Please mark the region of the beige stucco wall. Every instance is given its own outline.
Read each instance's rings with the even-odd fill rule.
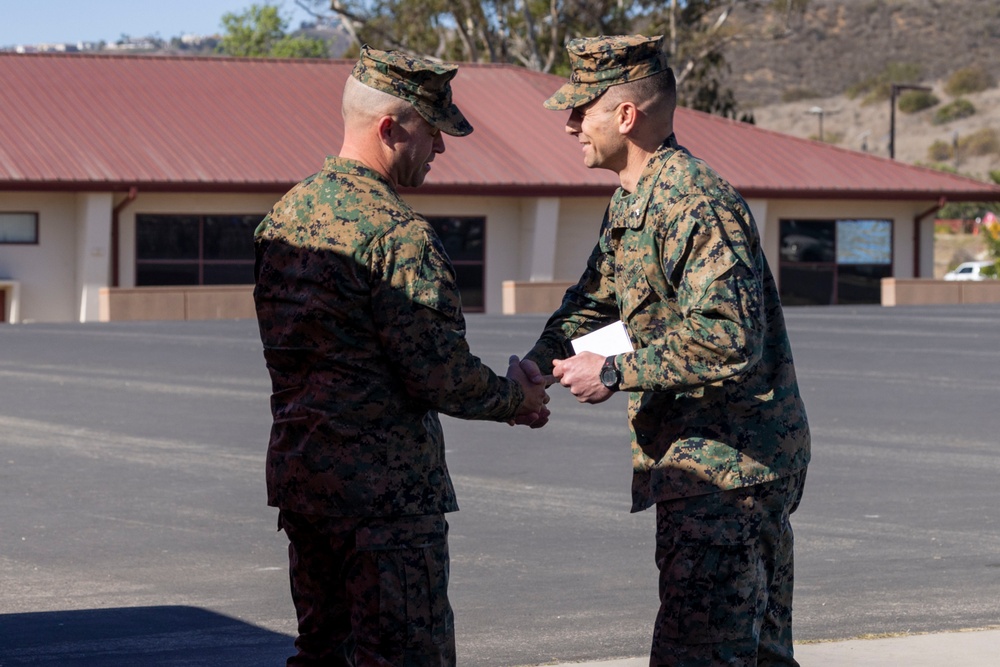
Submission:
[[[0,192],[0,211],[37,212],[39,243],[35,245],[0,245],[0,277],[18,281],[20,285],[19,296],[19,314],[21,322],[48,322],[71,321],[77,319],[78,300],[77,283],[77,228],[78,196],[73,194],[34,192]]]
[[[68,321],[97,319],[96,293],[110,281],[110,210],[124,200],[124,194],[0,192],[0,211],[37,211],[39,215],[39,245],[0,245],[0,279],[13,279],[20,283],[19,308],[21,321]],[[504,281],[528,281],[539,275],[550,275],[553,281],[577,281],[596,239],[607,200],[606,196],[540,200],[529,197],[491,197],[408,195],[407,200],[423,215],[486,216],[486,251],[485,306],[488,313],[502,313]],[[904,278],[913,277],[913,217],[929,208],[926,202],[749,200],[764,241],[765,253],[773,268],[778,266],[778,224],[781,219],[877,218],[894,220],[894,275]],[[119,219],[119,285],[126,288],[135,286],[135,218],[138,213],[167,214],[205,213],[265,214],[282,193],[250,194],[160,194],[139,192],[135,200],[123,206]],[[933,276],[933,219],[929,216],[921,225],[920,276]],[[551,228],[535,233],[534,224],[541,218],[551,224],[550,216],[556,215],[556,247],[533,252],[535,242],[552,243]]]
[[[604,213],[608,203],[608,197],[564,199],[560,208],[559,233],[559,243],[555,263],[555,279],[576,282],[582,274],[587,260],[597,241]]]

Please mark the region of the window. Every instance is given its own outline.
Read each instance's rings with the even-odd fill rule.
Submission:
[[[879,303],[881,299],[881,278],[892,276],[892,222],[888,220],[781,220],[780,225],[780,259],[779,268],[781,299],[787,305],[814,305]]]
[[[38,244],[38,213],[0,212],[0,244]]]
[[[428,220],[439,236],[449,257],[453,263],[457,276],[457,282],[461,294],[463,309],[468,312],[483,312],[485,308],[484,290],[485,278],[485,258],[484,247],[485,217],[429,217]]]
[[[136,286],[249,284],[253,282],[254,249],[253,234],[263,214],[229,215],[163,215],[141,214],[136,217]]]

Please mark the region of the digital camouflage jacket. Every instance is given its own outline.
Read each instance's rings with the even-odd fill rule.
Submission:
[[[753,485],[783,477],[806,467],[810,456],[810,437],[776,285],[764,256],[752,214],[742,197],[709,167],[677,145],[672,135],[648,162],[633,194],[617,190],[605,215],[599,240],[578,283],[569,289],[528,356],[548,373],[553,359],[568,356],[568,341],[620,318],[626,324],[636,351],[615,357],[622,376],[621,389],[628,390],[633,462],[632,511],[644,510],[655,502]]]
[[[266,462],[268,504],[297,512],[338,516],[423,515],[457,510],[456,498],[446,465],[439,411],[459,418],[507,421],[525,398],[519,385],[495,374],[469,351],[454,270],[431,226],[400,199],[389,181],[359,163],[331,157],[320,172],[297,185],[278,202],[256,230],[255,301],[266,363],[271,377],[273,422]]]

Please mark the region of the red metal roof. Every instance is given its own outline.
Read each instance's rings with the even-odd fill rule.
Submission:
[[[339,150],[342,131],[339,103],[343,83],[354,64],[349,61],[292,60],[4,53],[0,61],[0,189],[101,190],[137,186],[144,190],[197,191],[281,191],[318,169],[324,156]],[[446,138],[446,154],[437,160],[421,192],[560,195],[609,193],[618,183],[615,174],[583,167],[577,142],[563,133],[567,113],[546,111],[540,103],[563,82],[561,78],[509,66],[466,64],[454,81],[455,99],[476,129],[468,138]],[[681,108],[676,119],[677,140],[721,172],[748,197],[797,198],[949,199],[1000,200],[1000,187],[797,138]]]

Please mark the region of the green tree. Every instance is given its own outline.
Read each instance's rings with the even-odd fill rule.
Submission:
[[[984,216],[981,220],[981,235],[994,262],[992,266],[984,267],[982,274],[994,278],[1000,278],[1000,219],[994,214]]]
[[[788,21],[807,7],[808,0],[580,0],[296,0],[300,7],[309,7],[318,18],[333,13],[354,41],[354,49],[346,55],[353,56],[361,44],[451,61],[507,63],[561,75],[569,74],[565,42],[578,37],[639,32],[649,35],[666,34],[670,58],[678,79],[680,104],[735,118],[738,106],[732,91],[722,84],[728,66],[723,58],[725,44],[741,34],[742,27],[730,18],[740,10],[769,8]]]
[[[363,42],[377,48],[397,50],[412,54],[453,61],[509,63],[544,72],[562,72],[565,68],[564,42],[572,37],[623,32],[627,29],[627,10],[633,3],[615,0],[311,0],[314,14],[320,16],[326,11],[333,11],[358,48]]]
[[[242,14],[228,13],[224,14],[221,20],[225,31],[218,47],[218,52],[235,57],[260,58],[264,57],[287,58],[328,58],[328,46],[323,40],[294,36],[287,33],[288,21],[279,15],[278,8],[274,6],[253,4]]]

